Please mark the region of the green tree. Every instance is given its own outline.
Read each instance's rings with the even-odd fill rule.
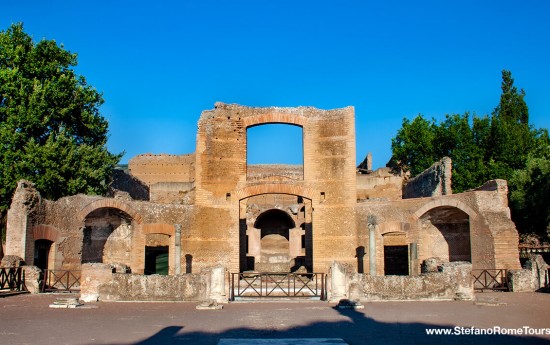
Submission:
[[[392,164],[404,171],[410,171],[413,176],[421,172],[430,166],[435,161],[439,159],[434,148],[435,135],[436,135],[435,129],[436,127],[435,120],[428,121],[421,115],[417,115],[412,122],[407,119],[403,119],[402,126],[398,131],[396,137],[392,138]]]
[[[533,149],[535,144],[536,132],[529,126],[529,115],[528,108],[524,99],[525,93],[523,89],[519,91],[514,85],[514,80],[511,75],[510,71],[504,70],[502,73],[501,95],[499,104],[492,113],[490,138],[492,143],[486,147],[488,159],[493,176],[507,179],[511,178],[514,170],[518,169],[522,169],[525,165],[528,153]]]
[[[510,181],[510,201],[513,218],[519,228],[525,233],[535,234],[540,238],[545,239],[549,239],[550,223],[550,145],[539,147],[538,149],[528,155],[525,168],[515,171]]]
[[[475,117],[470,120],[469,114],[459,115],[447,115],[444,121],[437,123],[433,119],[430,123],[419,114],[412,122],[405,119],[395,138],[392,139],[392,161],[405,171],[410,171],[413,176],[419,173],[444,156],[450,157],[453,162],[452,186],[456,193],[479,186],[491,179],[508,179],[511,193],[511,205],[513,218],[521,232],[531,232],[545,233],[548,222],[548,187],[543,183],[548,181],[548,174],[544,169],[547,149],[550,143],[547,129],[535,129],[529,123],[529,114],[527,105],[524,99],[525,91],[516,89],[511,73],[505,69],[502,73],[502,92],[499,103],[491,116]],[[547,193],[545,199],[539,192]],[[530,195],[525,194],[527,190],[532,191]],[[538,163],[542,168],[536,168]]]
[[[34,182],[44,197],[51,199],[78,193],[101,194],[105,192],[110,173],[122,155],[109,153],[106,147],[109,123],[100,115],[99,108],[103,101],[102,95],[87,83],[84,77],[76,74],[73,68],[77,63],[77,55],[66,50],[52,40],[42,40],[36,44],[24,30],[22,24],[15,24],[0,33],[0,146],[0,211],[4,214],[10,204],[13,192],[19,179],[27,179]]]

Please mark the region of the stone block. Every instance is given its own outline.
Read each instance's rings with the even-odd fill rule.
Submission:
[[[532,292],[536,290],[533,283],[533,275],[531,269],[522,269],[520,270],[509,270],[508,273],[508,278],[507,276],[510,291],[515,292]]]
[[[41,276],[42,270],[35,266],[23,266],[23,268],[25,279],[25,286],[27,290],[31,293],[40,293],[41,289]]]

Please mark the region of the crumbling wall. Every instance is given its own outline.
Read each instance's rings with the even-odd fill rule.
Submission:
[[[227,297],[225,291],[225,269],[221,266],[208,268],[197,274],[161,275],[144,275],[121,273],[115,272],[112,265],[95,263],[82,265],[81,284],[81,300],[86,302],[131,301],[199,301],[211,299],[221,302],[227,302]]]
[[[276,181],[303,180],[303,165],[270,164],[256,164],[252,165],[247,165],[247,181]]]
[[[18,184],[12,199],[12,202],[8,211],[7,218],[6,248],[5,255],[15,255],[20,257],[27,263],[32,263],[34,258],[34,242],[32,228],[40,223],[44,216],[44,204],[40,195],[32,182],[24,180],[20,180]]]
[[[190,205],[194,203],[194,182],[158,182],[150,185],[150,198],[151,202],[166,204],[175,204]]]
[[[509,285],[510,291],[517,292],[532,292],[541,290],[550,287],[550,280],[549,273],[550,265],[548,265],[540,254],[531,254],[528,261],[526,263],[525,269],[517,270],[510,270],[507,277]]]
[[[144,183],[149,186],[155,183],[162,182],[193,182],[195,178],[195,154],[180,155],[155,154],[141,154],[129,160],[128,167],[131,175],[137,178]]]
[[[113,273],[110,281],[99,286],[99,301],[200,301],[206,299],[206,284],[203,277],[197,274],[190,274],[169,276],[157,275],[142,275]]]
[[[115,196],[119,192],[123,192],[128,193],[129,197],[135,200],[149,201],[149,187],[145,183],[133,176],[123,170],[115,169],[112,174],[112,180],[107,196],[111,197]]]
[[[356,230],[357,234],[357,248],[369,249],[369,217],[376,219],[374,246],[377,274],[384,275],[384,235],[388,233],[403,233],[410,248],[410,273],[415,274],[420,272],[420,263],[427,258],[436,256],[438,250],[443,250],[440,244],[444,241],[448,249],[457,250],[456,233],[445,231],[448,227],[461,231],[460,238],[464,239],[469,238],[471,259],[474,269],[519,269],[518,232],[509,216],[510,212],[507,204],[506,181],[498,180],[486,184],[494,187],[461,193],[428,198],[403,199],[398,201],[376,200],[365,200],[357,204]],[[364,255],[357,255],[357,266],[369,267],[371,254],[366,251]],[[452,260],[461,259],[456,255],[447,255],[442,256]],[[467,241],[461,241],[463,245]]]
[[[374,171],[369,171],[369,173],[357,174],[357,200],[377,199],[394,200],[399,200],[402,198],[403,190],[403,176],[392,173],[391,168],[382,168]]]
[[[439,161],[435,163],[429,168],[407,182],[403,189],[403,199],[412,198],[431,197],[452,194],[451,183],[452,170],[451,159],[446,156]]]
[[[465,262],[442,263],[440,272],[427,273],[416,276],[373,276],[365,274],[354,274],[349,279],[349,298],[364,301],[385,300],[471,300],[474,296],[473,283],[471,275],[472,269],[472,264]]]

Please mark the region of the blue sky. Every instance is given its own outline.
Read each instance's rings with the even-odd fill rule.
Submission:
[[[155,1],[119,0],[105,1],[5,0],[1,6],[0,27],[4,31],[11,23],[24,22],[26,31],[36,39],[54,39],[79,57],[77,71],[104,95],[102,114],[110,123],[109,149],[113,152],[127,151],[121,162],[141,153],[160,153],[181,154],[194,152],[197,122],[202,110],[212,109],[216,101],[253,106],[312,106],[324,109],[354,106],[356,116],[357,162],[361,162],[369,150],[373,153],[374,167],[383,167],[390,157],[390,145],[404,117],[411,118],[420,113],[441,120],[445,114],[470,112],[479,115],[490,114],[499,101],[502,68],[511,70],[517,87],[525,89],[532,125],[550,128],[550,1],[510,1],[266,1]],[[299,161],[299,132],[265,127],[253,135],[261,137],[250,156],[251,162],[281,162],[277,150],[291,162]]]

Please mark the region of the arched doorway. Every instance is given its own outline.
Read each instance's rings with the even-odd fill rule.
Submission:
[[[272,209],[262,213],[257,219],[253,227],[260,230],[260,255],[257,270],[265,272],[290,272],[290,253],[289,248],[290,230],[295,228],[295,223],[286,212],[276,209]]]
[[[118,263],[130,266],[131,262],[132,217],[120,209],[119,208],[98,208],[87,215],[85,219],[85,225],[83,231],[83,241],[81,263]]]
[[[146,234],[145,261],[144,274],[147,275],[155,274],[164,275],[168,275],[169,271],[169,258],[170,236],[166,234],[159,234],[155,233],[153,234]]]
[[[422,241],[421,248],[423,258],[438,257],[445,261],[466,261],[471,262],[470,225],[470,219],[468,214],[458,208],[450,206],[442,206],[431,209],[423,214],[420,218],[421,226],[421,237]]]
[[[300,196],[290,194],[268,193],[248,197],[240,200],[240,271],[271,272],[312,272],[312,213],[311,200]]]
[[[34,252],[34,265],[43,270],[47,270],[52,266],[51,261],[51,250],[53,242],[49,240],[45,239],[40,239],[35,241]]]

